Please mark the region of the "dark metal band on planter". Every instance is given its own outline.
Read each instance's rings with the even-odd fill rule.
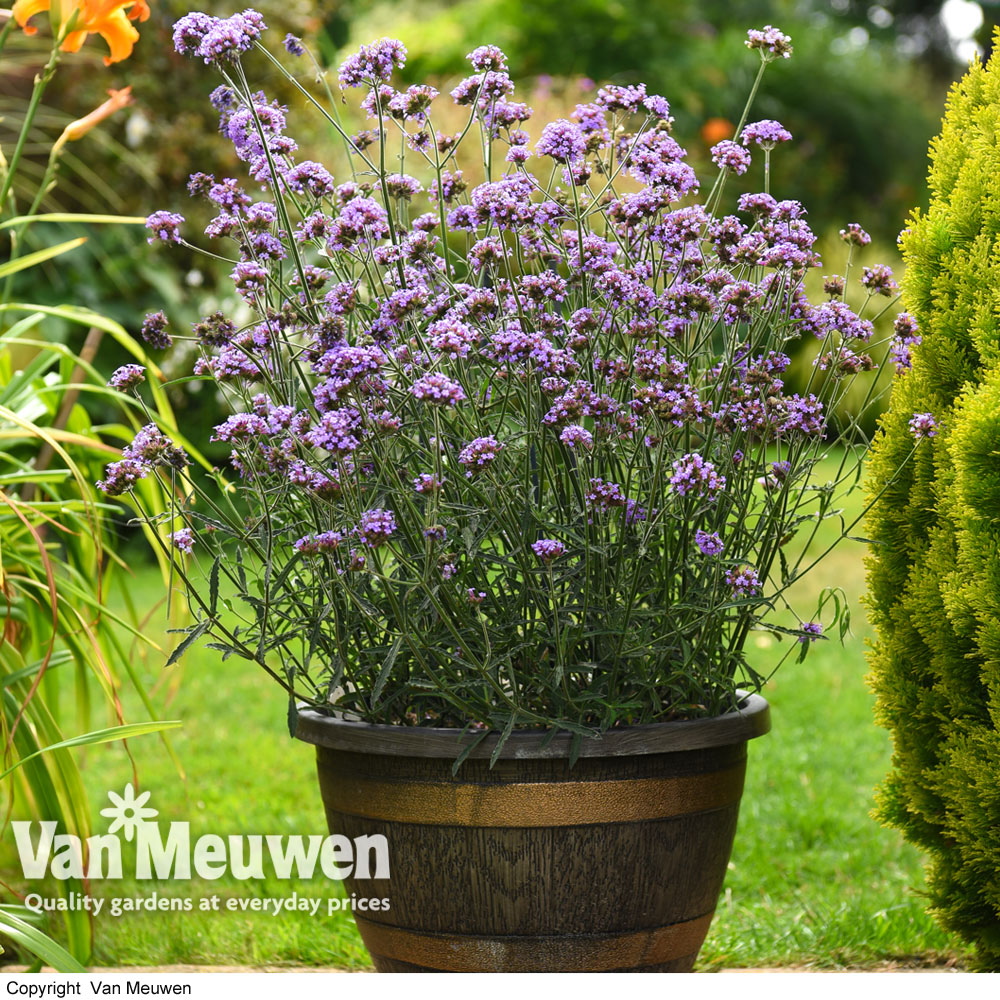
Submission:
[[[650,930],[582,939],[574,936],[520,937],[482,937],[420,933],[376,923],[356,915],[356,920],[370,953],[381,958],[391,955],[393,961],[421,968],[452,972],[476,972],[490,967],[509,972],[530,972],[534,971],[571,972],[576,971],[607,972],[665,964],[686,957],[699,948],[706,934],[713,915],[709,913],[698,918]]]

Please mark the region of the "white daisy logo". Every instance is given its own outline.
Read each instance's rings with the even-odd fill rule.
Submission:
[[[101,815],[113,820],[108,829],[109,834],[115,834],[119,829],[123,829],[126,840],[131,842],[138,827],[149,822],[158,815],[158,810],[144,805],[150,798],[151,792],[147,791],[136,797],[133,785],[128,782],[121,796],[110,790],[108,796],[113,805],[101,810]]]

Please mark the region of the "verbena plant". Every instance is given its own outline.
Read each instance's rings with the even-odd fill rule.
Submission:
[[[737,688],[764,683],[743,656],[749,630],[765,627],[786,635],[801,654],[822,634],[821,607],[813,618],[788,617],[787,590],[816,562],[806,543],[786,558],[787,544],[801,532],[810,540],[857,478],[856,426],[831,428],[827,415],[855,378],[887,353],[871,322],[894,301],[896,286],[887,267],[865,268],[860,278],[868,319],[846,304],[852,252],[869,239],[857,224],[846,227],[847,271],[826,280],[827,302],[810,304],[801,281],[818,260],[802,206],[768,192],[769,157],[792,136],[777,122],[740,120],[735,137],[712,148],[718,172],[700,204],[698,179],[672,132],[668,102],[638,86],[604,86],[591,103],[529,135],[531,109],[515,100],[504,54],[489,44],[470,53],[473,74],[443,97],[429,85],[397,90],[388,82],[407,54],[401,42],[382,39],[360,48],[338,70],[341,90],[361,89],[368,128],[351,135],[332,93],[321,99],[290,77],[351,151],[352,177],[339,184],[319,162],[297,160],[286,112],[251,85],[244,66],[251,53],[280,69],[283,63],[263,46],[261,15],[249,10],[224,20],[192,12],[174,25],[175,48],[210,64],[224,79],[210,98],[253,184],[196,174],[188,187],[219,207],[206,232],[231,259],[233,281],[247,307],[239,316],[209,315],[193,329],[202,351],[194,372],[223,391],[234,411],[213,433],[230,448],[238,486],[207,493],[189,478],[185,454],[153,427],[142,433],[102,481],[109,495],[126,494],[150,474],[191,485],[201,497],[179,511],[187,526],[171,534],[178,568],[200,620],[178,649],[207,634],[214,649],[259,663],[289,694],[291,724],[300,701],[375,722],[512,730],[516,726],[558,727],[583,735],[622,725],[725,712],[738,704]],[[785,392],[786,347],[803,336],[822,342],[806,394]],[[723,210],[726,178],[749,170],[760,159],[764,190],[739,198],[736,216]],[[792,52],[788,38],[770,26],[747,37],[765,67]],[[151,240],[185,244],[180,214],[160,210],[147,219]],[[450,99],[467,112],[461,132],[445,136],[435,129],[435,106]],[[893,340],[893,358],[903,366],[916,332],[904,317]],[[848,442],[833,476],[815,471],[840,435]],[[170,343],[164,316],[147,317],[147,336],[161,347]],[[140,393],[141,370],[124,370],[115,384]],[[307,56],[299,39],[287,38],[288,52]],[[472,146],[479,166],[462,174]],[[865,404],[880,391],[873,377]]]

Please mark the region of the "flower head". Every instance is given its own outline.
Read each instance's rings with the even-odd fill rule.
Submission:
[[[189,554],[193,552],[194,544],[194,538],[191,528],[182,528],[169,534],[168,537],[174,546],[182,553]]]
[[[761,582],[754,568],[747,566],[739,566],[727,570],[725,577],[726,583],[731,587],[733,595],[738,598],[757,596],[761,593]]]
[[[669,480],[672,491],[683,497],[689,495],[714,500],[726,486],[726,477],[718,473],[712,463],[696,453],[689,453],[674,461],[673,466],[673,474]]]
[[[743,145],[748,147],[751,142],[765,149],[771,149],[780,142],[789,142],[792,138],[791,133],[775,120],[762,120],[745,125],[741,134]]]
[[[931,438],[937,436],[939,429],[939,425],[931,413],[927,412],[915,413],[908,423],[910,432],[916,440]]]
[[[338,73],[340,86],[351,88],[360,86],[366,82],[389,81],[394,69],[402,67],[405,63],[407,54],[405,46],[397,39],[382,38],[362,47],[341,64]]]
[[[804,633],[798,637],[799,644],[807,644],[817,638],[821,637],[823,633],[823,627],[821,623],[817,622],[800,622],[800,631]]]
[[[533,552],[543,563],[549,563],[565,553],[565,546],[557,540],[549,539],[542,539],[533,543],[531,547]]]
[[[67,34],[60,47],[62,51],[76,52],[83,46],[89,34],[99,34],[108,45],[109,54],[104,57],[105,66],[128,58],[140,35],[131,21],[145,21],[151,16],[146,0],[128,0],[120,3],[113,0],[71,0],[61,5],[60,12],[64,22],[75,14],[74,30]],[[52,0],[16,0],[11,11],[13,17],[26,34],[34,34],[38,29],[28,23],[31,18],[43,11],[50,10]]]
[[[127,364],[116,369],[111,376],[107,384],[111,388],[124,392],[134,388],[145,381],[145,367],[135,364]]]
[[[771,25],[766,25],[762,30],[752,29],[748,30],[745,45],[752,50],[758,50],[762,59],[766,62],[776,58],[789,58],[793,50],[790,37]]]
[[[732,140],[723,140],[711,148],[711,156],[714,163],[721,169],[728,169],[737,175],[745,174],[750,165],[751,161],[750,153],[742,146]]]
[[[695,534],[695,542],[699,550],[703,555],[710,556],[717,556],[723,553],[724,545],[720,536],[717,532],[708,532],[698,529]]]
[[[396,523],[392,511],[379,508],[366,511],[362,514],[357,529],[357,533],[366,546],[372,548],[379,547],[387,541],[396,530]]]
[[[146,314],[141,327],[140,336],[145,342],[155,349],[166,349],[172,346],[173,341],[167,330],[168,325],[167,316],[161,311]]]
[[[181,243],[180,227],[185,221],[185,217],[179,214],[161,210],[153,213],[147,217],[145,225],[150,232],[147,242],[151,244],[156,241]]]

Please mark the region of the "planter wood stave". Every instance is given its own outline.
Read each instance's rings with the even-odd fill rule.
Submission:
[[[320,786],[331,831],[351,837],[378,832],[388,837],[391,879],[347,879],[348,893],[391,900],[390,910],[354,914],[378,971],[689,971],[708,930],[732,848],[746,763],[746,742],[770,728],[767,702],[749,695],[741,712],[713,719],[659,724],[609,732],[601,740],[584,740],[579,760],[569,768],[570,737],[558,737],[543,748],[540,733],[514,733],[491,770],[492,739],[480,744],[453,777],[450,769],[462,746],[458,731],[368,725],[340,720],[307,710],[300,713],[298,737],[316,744]]]

